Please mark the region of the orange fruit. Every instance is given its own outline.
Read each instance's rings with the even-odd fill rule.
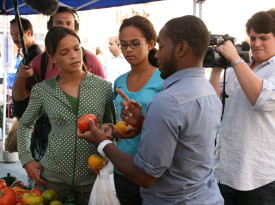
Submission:
[[[103,162],[104,162],[102,157],[96,154],[92,154],[88,159],[88,162],[89,166],[93,167],[98,170],[102,169],[104,166]]]
[[[128,133],[125,131],[129,128],[132,128],[132,126],[123,121],[118,121],[115,125],[115,127],[114,125],[115,130],[119,131],[125,134]]]

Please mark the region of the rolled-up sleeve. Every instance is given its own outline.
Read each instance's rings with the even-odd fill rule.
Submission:
[[[262,90],[257,100],[255,105],[252,107],[254,110],[263,111],[274,111],[275,109],[275,74],[273,80],[274,81],[269,81],[265,79],[263,81],[263,85]]]

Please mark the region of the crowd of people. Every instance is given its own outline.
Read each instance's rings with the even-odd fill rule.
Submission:
[[[78,205],[88,204],[91,191],[98,172],[86,166],[89,155],[96,153],[104,154],[114,164],[114,182],[117,197],[122,205],[165,205],[172,204],[217,205],[270,205],[275,204],[275,139],[273,135],[275,131],[275,63],[275,9],[255,13],[246,23],[246,32],[249,38],[253,62],[247,63],[242,59],[233,43],[229,39],[215,48],[231,65],[225,68],[213,68],[209,81],[205,77],[204,58],[209,48],[209,32],[206,25],[200,18],[190,15],[171,19],[165,24],[157,35],[153,25],[146,17],[134,16],[123,20],[117,35],[109,37],[109,49],[113,56],[104,63],[96,55],[81,47],[81,42],[77,33],[79,26],[77,13],[70,8],[60,7],[56,13],[50,17],[45,42],[46,49],[43,53],[34,40],[32,24],[26,19],[21,18],[24,34],[23,40],[28,52],[24,56],[17,73],[12,90],[15,115],[19,120],[17,135],[19,156],[22,164],[31,180],[37,185],[56,190],[60,200],[64,200],[68,195],[74,196]],[[77,118],[88,113],[96,114],[100,127],[96,126],[89,118],[90,131],[82,132],[77,128]],[[22,48],[16,21],[12,20],[10,24],[12,38],[17,47]],[[133,126],[126,134],[116,131],[112,125],[122,120]],[[223,99],[222,91],[224,86],[227,98]],[[42,152],[36,147],[43,141]],[[118,141],[110,140],[110,136],[116,137]],[[226,72],[225,83],[223,76]]]

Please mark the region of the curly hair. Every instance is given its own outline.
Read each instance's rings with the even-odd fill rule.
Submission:
[[[119,34],[120,34],[122,30],[126,27],[132,26],[138,28],[141,32],[147,41],[149,41],[153,40],[155,43],[154,47],[156,44],[157,34],[152,23],[146,18],[142,16],[138,16],[138,15],[130,18],[124,19],[119,29]],[[154,48],[149,51],[148,59],[151,65],[158,67],[157,59],[155,57],[155,53],[158,51],[156,50],[158,49]]]

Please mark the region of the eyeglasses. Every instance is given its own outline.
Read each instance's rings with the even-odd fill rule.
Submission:
[[[142,41],[144,42],[137,42],[129,43],[128,44],[126,43],[116,45],[119,46],[117,47],[123,50],[127,49],[129,45],[132,49],[134,49],[139,48],[141,44],[147,43],[147,41]]]

